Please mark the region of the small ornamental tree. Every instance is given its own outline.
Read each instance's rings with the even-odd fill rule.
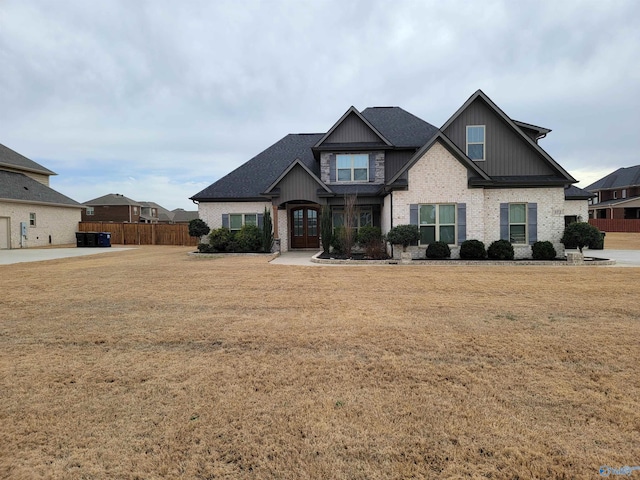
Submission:
[[[394,245],[402,245],[404,253],[409,245],[417,243],[420,238],[420,232],[418,226],[414,225],[410,225],[399,225],[391,229],[387,234],[387,241]]]
[[[270,253],[272,249],[274,240],[272,220],[270,211],[265,207],[263,216],[262,239],[262,248],[265,253]]]
[[[565,229],[561,241],[565,246],[565,248],[577,248],[582,253],[584,247],[590,247],[593,245],[597,245],[602,240],[600,230],[586,222],[575,222],[568,225]]]
[[[200,218],[196,218],[189,222],[189,234],[191,237],[195,237],[199,238],[209,234],[210,230],[209,226]]]

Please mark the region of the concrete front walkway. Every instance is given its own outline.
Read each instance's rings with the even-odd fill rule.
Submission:
[[[281,265],[317,266],[320,264],[311,262],[311,258],[319,252],[315,250],[299,250],[295,251],[290,251],[284,252],[269,262],[272,264]]]

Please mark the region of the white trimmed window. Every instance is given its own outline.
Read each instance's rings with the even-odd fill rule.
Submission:
[[[337,154],[336,157],[337,179],[338,182],[368,182],[369,178],[369,154]]]
[[[245,225],[251,225],[258,226],[257,218],[257,214],[229,214],[229,229],[232,231],[236,231],[241,229]]]
[[[86,215],[89,216],[93,216],[94,214],[94,207],[87,207],[86,210]]]
[[[509,205],[509,241],[513,244],[527,244],[527,203],[513,203]]]
[[[31,212],[29,215],[29,223],[30,227],[36,227],[36,214],[35,212]]]
[[[626,189],[622,189],[622,194],[621,198],[625,199],[626,197],[627,199],[627,191]]]
[[[477,126],[466,126],[466,144],[467,156],[471,159],[477,161],[485,161],[485,125],[479,125]]]
[[[420,204],[419,210],[420,245],[427,245],[436,241],[442,241],[452,245],[456,243],[456,204]]]

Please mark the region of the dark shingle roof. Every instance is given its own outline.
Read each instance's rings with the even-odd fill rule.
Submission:
[[[366,196],[371,195],[376,195],[382,189],[382,185],[378,184],[349,184],[339,185],[333,184],[329,186],[332,192],[339,196],[342,195],[362,195]]]
[[[620,168],[590,185],[586,187],[586,190],[595,191],[605,189],[612,189],[638,185],[640,185],[640,165],[636,165],[636,166]]]
[[[172,211],[173,215],[173,221],[177,223],[182,222],[190,222],[191,220],[199,218],[199,211],[187,211],[183,209],[176,209]]]
[[[24,202],[33,202],[82,207],[81,204],[24,174],[0,170],[0,199],[5,199]]]
[[[141,206],[140,203],[125,196],[120,194],[108,194],[103,196],[84,202],[85,205],[90,205],[99,206],[104,205],[113,206],[128,205],[137,206]]]
[[[360,113],[365,118],[388,140],[396,147],[411,147],[418,148],[425,144],[438,130],[436,127],[404,110],[398,107],[369,107]]]
[[[323,134],[289,134],[262,152],[227,175],[190,198],[197,201],[216,199],[261,198],[261,193],[265,191],[292,162],[299,158],[315,175],[320,176],[318,165],[314,158],[311,147],[322,138]]]
[[[56,175],[54,172],[31,160],[5,146],[0,143],[0,166],[4,166],[48,175]]]
[[[582,189],[573,185],[569,185],[571,186],[565,187],[565,200],[583,200],[592,198],[596,195],[584,189]]]

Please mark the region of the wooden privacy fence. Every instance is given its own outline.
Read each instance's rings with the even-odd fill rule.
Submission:
[[[196,246],[199,238],[189,237],[188,224],[156,224],[134,223],[96,222],[79,222],[79,232],[109,232],[111,235],[111,244],[138,245],[166,245],[189,246]]]
[[[640,233],[640,219],[589,219],[589,223],[594,226],[605,232],[617,232]]]

